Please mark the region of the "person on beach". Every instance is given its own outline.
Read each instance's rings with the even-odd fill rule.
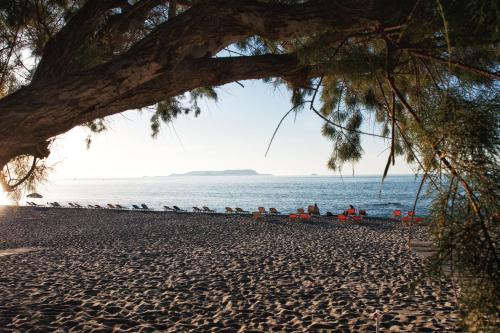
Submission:
[[[319,207],[318,207],[316,203],[314,205],[314,214],[319,215],[320,215]]]
[[[355,207],[351,204],[350,204],[348,209],[343,212],[343,215],[349,215],[349,211],[352,210],[356,211],[355,210]]]

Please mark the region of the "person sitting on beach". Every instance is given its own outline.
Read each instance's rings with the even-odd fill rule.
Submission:
[[[349,215],[350,210],[351,211],[354,211],[355,213],[355,207],[351,204],[350,204],[348,209],[343,212],[343,215]]]
[[[314,214],[319,215],[320,215],[319,207],[318,207],[316,203],[314,205]]]

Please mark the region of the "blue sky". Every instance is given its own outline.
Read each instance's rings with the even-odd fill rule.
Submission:
[[[269,141],[276,126],[281,118],[290,108],[290,96],[284,87],[276,89],[259,81],[244,81],[245,89],[236,84],[226,85],[217,89],[219,96],[219,102],[204,101],[200,103],[202,114],[196,118],[192,115],[178,117],[170,127],[163,124],[161,134],[152,140],[149,122],[151,111],[138,112],[134,110],[110,117],[108,131],[94,136],[91,148],[87,150],[85,145],[86,129],[77,128],[59,137],[54,144],[48,162],[55,167],[52,178],[82,178],[158,176],[194,170],[217,170],[251,168],[263,173],[279,175],[335,174],[325,166],[333,146],[320,132],[323,121],[308,109],[298,114],[295,120],[292,114],[283,123],[266,158],[264,155]],[[387,143],[382,138],[364,137],[362,142],[365,153],[364,158],[353,167],[357,175],[382,174],[387,158]],[[400,157],[389,174],[407,174],[413,172]],[[370,132],[376,131],[376,126],[369,118],[363,129]],[[342,175],[352,175],[353,165],[345,165]]]

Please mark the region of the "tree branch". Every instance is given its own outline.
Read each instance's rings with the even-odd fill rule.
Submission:
[[[61,68],[71,67],[70,65],[81,47],[95,31],[96,25],[107,11],[120,5],[128,4],[127,0],[88,0],[83,6],[55,36],[48,41],[44,49],[43,56],[34,75],[34,80],[45,78],[53,78],[61,75]]]
[[[478,74],[481,76],[486,77],[495,81],[500,80],[500,74],[493,72],[461,62],[456,60],[446,59],[418,50],[412,50],[408,50],[408,51],[418,57],[437,61],[443,63],[449,64],[455,67],[461,68],[461,69]]]

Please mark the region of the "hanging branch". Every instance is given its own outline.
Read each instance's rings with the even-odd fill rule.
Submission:
[[[285,118],[293,111],[307,102],[303,102],[294,106],[284,114],[284,115],[279,122],[274,131],[267,148],[265,155],[266,158],[269,151],[276,134],[277,134],[277,132]]]
[[[333,122],[321,114],[315,107],[311,107],[311,110],[321,118],[328,123],[333,126],[346,131],[374,137],[376,137],[386,139],[390,139],[392,138],[386,136],[380,135],[374,133],[370,133],[362,131],[351,129],[349,129],[339,124]]]
[[[457,177],[464,188],[472,208],[479,221],[479,223],[483,232],[489,247],[496,259],[497,256],[494,243],[489,234],[489,232],[485,224],[485,219],[482,213],[472,190],[469,185],[448,160],[443,152],[441,152],[434,144],[432,147],[434,154],[445,166],[449,170],[453,176]],[[406,100],[395,84],[394,79],[391,73],[387,73],[387,78],[391,88],[401,102],[412,116],[416,123],[426,136],[430,138],[432,137],[424,127],[421,122],[420,118]]]
[[[423,58],[429,59],[448,64],[463,69],[467,71],[472,72],[496,81],[500,80],[500,76],[498,73],[489,71],[488,70],[477,67],[455,60],[447,59],[443,58],[418,50],[409,49],[408,51],[418,57]]]
[[[4,176],[0,176],[0,182],[5,192],[11,192],[18,186],[27,180],[32,175],[36,168],[37,161],[37,157],[33,156],[33,159],[32,164],[29,170],[26,174],[26,175],[19,179],[15,179],[17,181],[13,184],[10,184],[10,180],[15,180],[11,178],[7,181]],[[10,175],[10,171],[8,171],[9,173]]]
[[[414,159],[416,160],[422,170],[426,170],[426,169],[415,152],[413,150],[412,146],[400,126],[398,122],[395,122],[395,125],[403,141],[406,145]],[[382,83],[378,77],[379,76],[375,76],[377,82],[383,98],[386,110],[390,113],[390,109],[387,98],[383,89]],[[430,176],[429,179],[436,189],[438,191],[440,191],[440,188],[438,186]]]
[[[169,0],[168,14],[168,18],[169,20],[175,17],[176,15],[177,5],[177,1],[175,0],[171,0],[170,2]]]

